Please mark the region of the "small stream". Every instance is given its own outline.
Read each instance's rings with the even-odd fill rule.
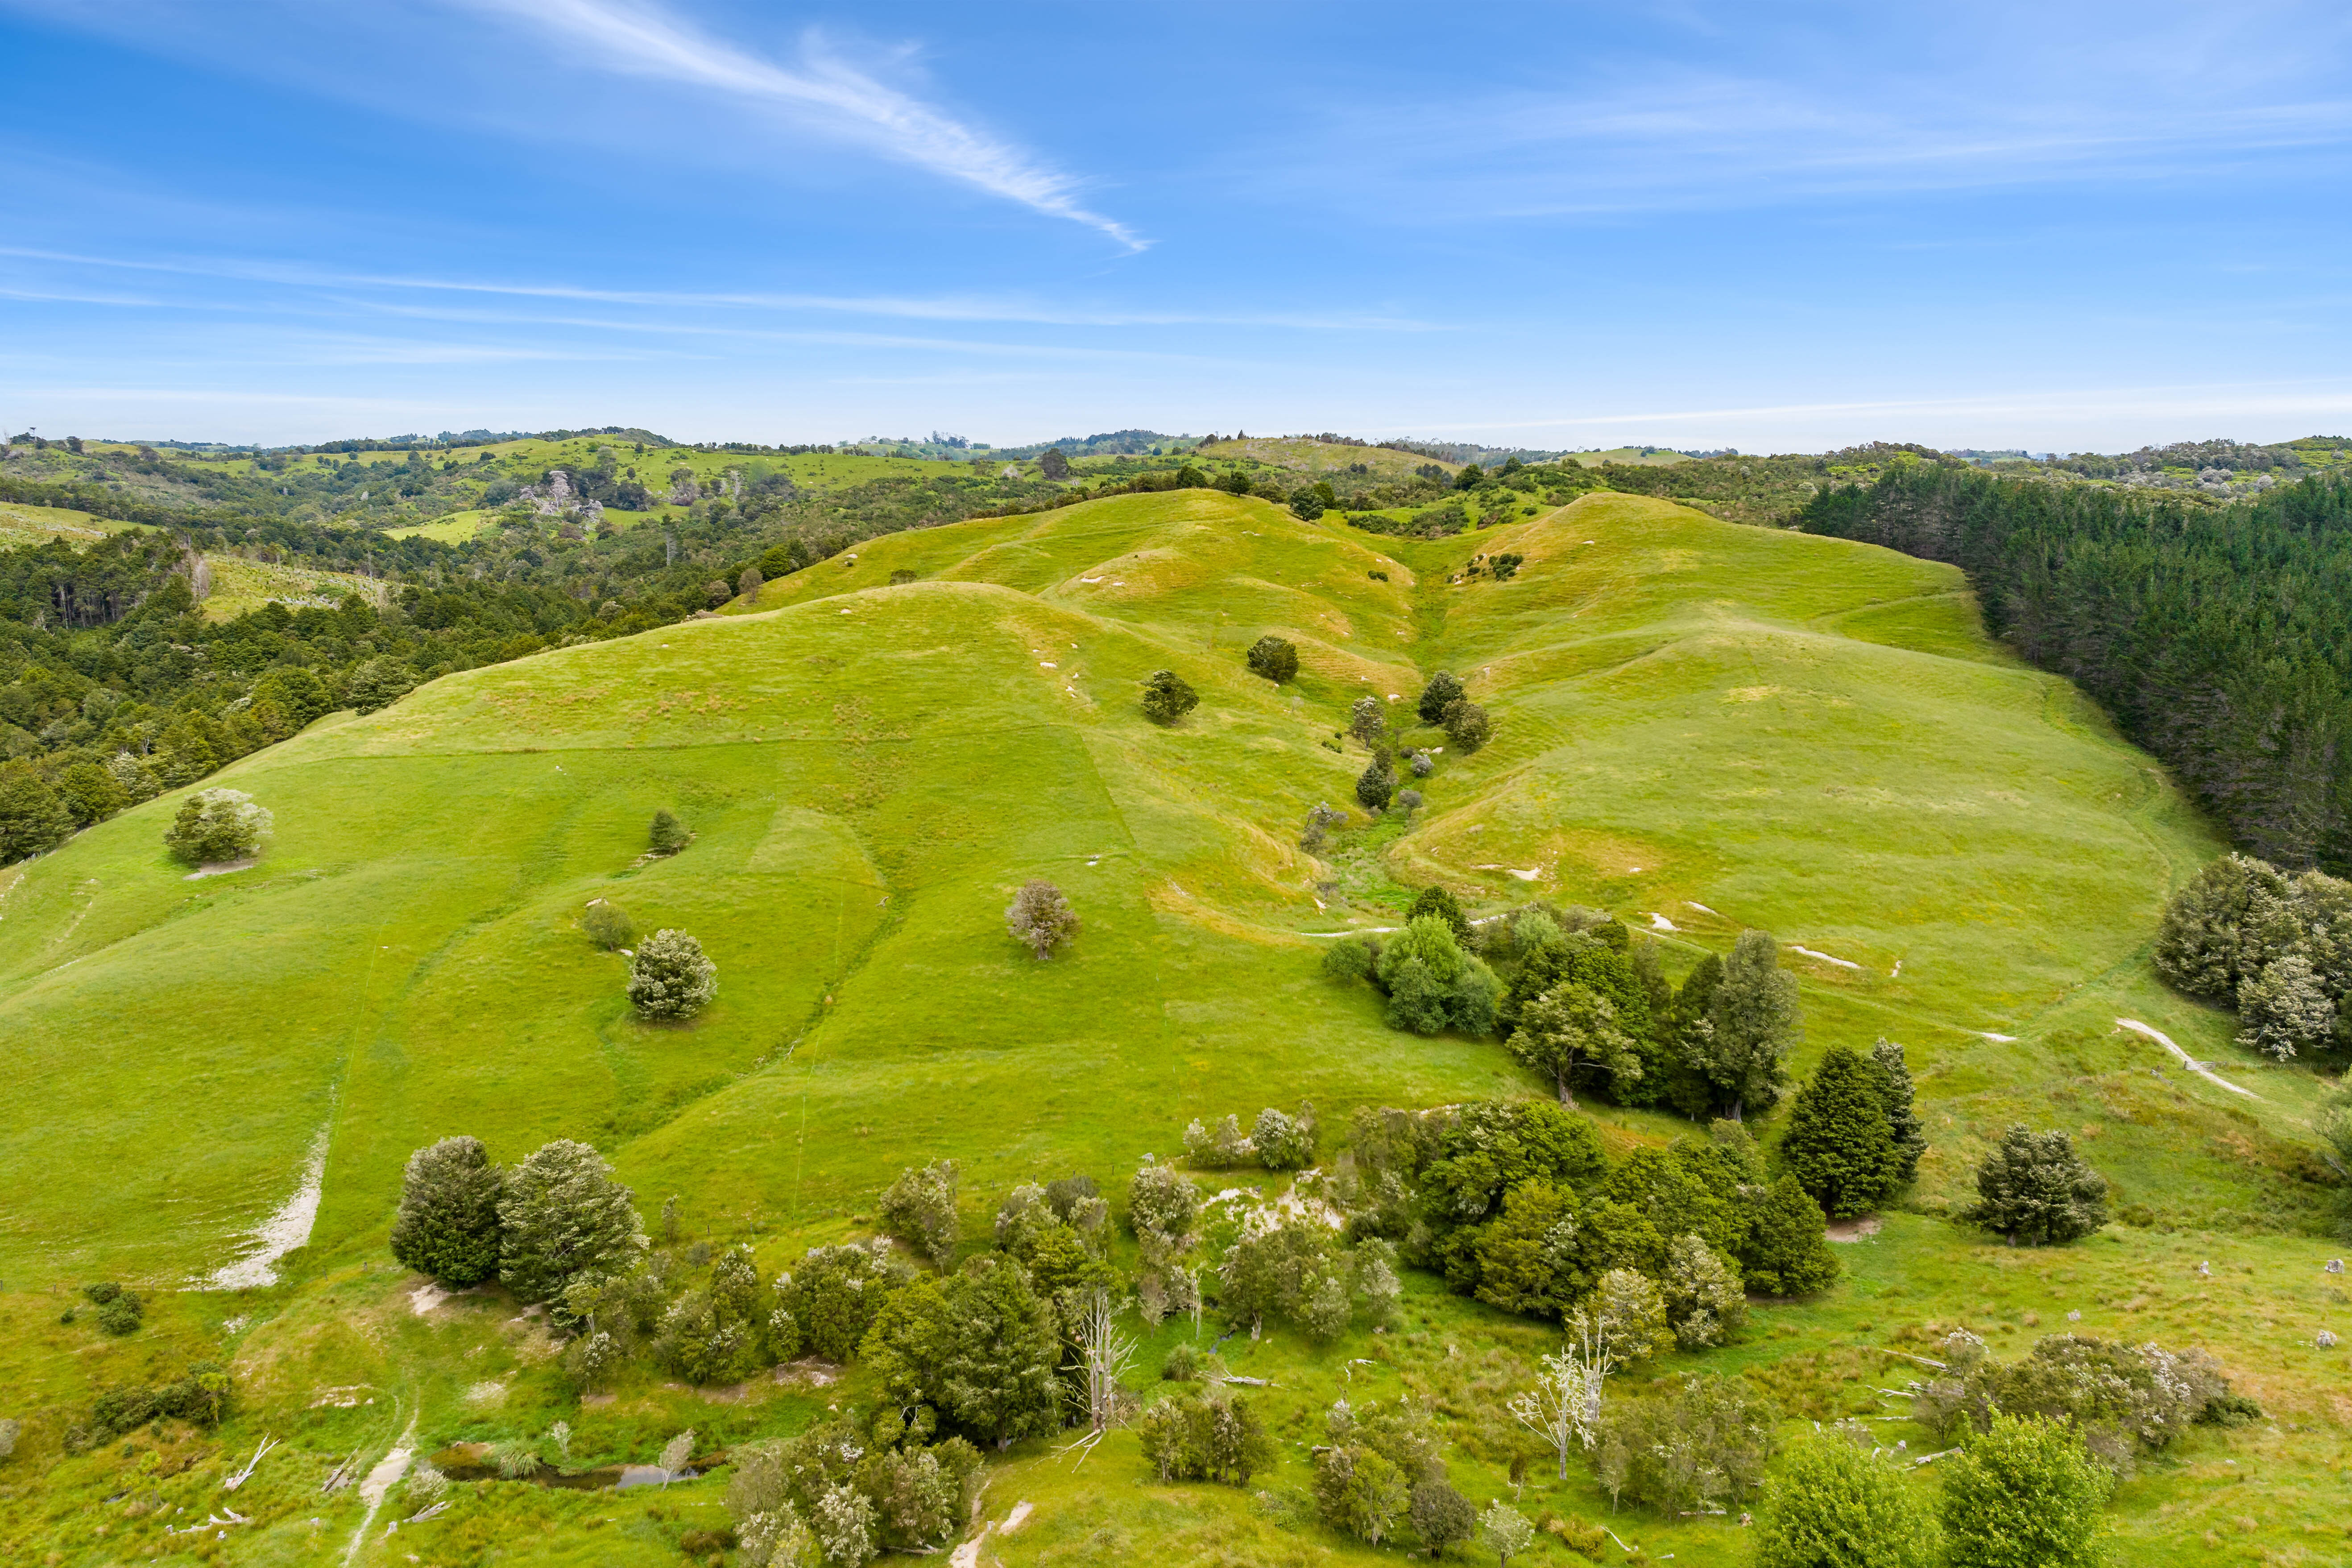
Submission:
[[[530,1474],[507,1477],[488,1458],[483,1445],[459,1444],[434,1455],[430,1462],[452,1481],[499,1481],[579,1490],[620,1489],[692,1479],[726,1462],[725,1451],[691,1461],[687,1468],[673,1473],[654,1465],[615,1465],[567,1473],[543,1464]]]

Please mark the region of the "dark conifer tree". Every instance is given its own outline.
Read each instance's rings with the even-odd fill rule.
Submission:
[[[1894,1188],[1898,1162],[1888,1122],[1885,1068],[1843,1046],[1828,1050],[1812,1077],[1795,1095],[1782,1146],[1782,1158],[1803,1188],[1833,1217],[1850,1218],[1873,1211]]]

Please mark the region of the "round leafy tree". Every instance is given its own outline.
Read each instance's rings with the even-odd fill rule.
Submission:
[[[1142,707],[1147,716],[1160,724],[1171,724],[1198,705],[1198,694],[1190,685],[1170,669],[1162,669],[1153,673],[1144,683]]]
[[[1465,689],[1457,678],[1447,671],[1440,670],[1432,675],[1419,699],[1418,712],[1423,722],[1433,724],[1442,722],[1449,704],[1466,696]]]
[[[682,931],[663,928],[636,948],[626,989],[629,1000],[644,1017],[687,1019],[699,1013],[716,996],[716,964],[705,955],[697,940]]]
[[[1079,921],[1054,883],[1034,879],[1021,888],[1004,913],[1009,934],[1030,948],[1038,960],[1049,958],[1053,948],[1077,932]]]
[[[504,1186],[502,1175],[477,1138],[458,1135],[416,1151],[406,1163],[400,1207],[391,1235],[391,1252],[398,1261],[445,1284],[462,1289],[493,1277],[499,1270],[502,1240],[499,1207]]]
[[[1866,1452],[1840,1436],[1816,1434],[1801,1439],[1767,1485],[1757,1515],[1753,1561],[1758,1568],[1929,1568],[1937,1559],[1935,1525],[1924,1501],[1895,1465]]]
[[[1359,778],[1355,787],[1357,798],[1367,810],[1377,812],[1385,810],[1396,789],[1395,775],[1385,757],[1376,754]]]
[[[1979,1168],[1977,1183],[1981,1201],[1968,1213],[1969,1220],[2030,1246],[2068,1242],[2095,1232],[2108,1221],[2106,1181],[2081,1159],[2064,1131],[2035,1133],[2021,1124],[2011,1124],[2000,1144]]]
[[[164,845],[183,861],[197,865],[232,860],[254,852],[273,824],[271,814],[241,791],[211,787],[188,797],[163,835]]]
[[[613,1181],[606,1163],[593,1146],[560,1139],[542,1147],[512,1171],[497,1208],[501,1227],[500,1274],[505,1283],[526,1303],[559,1298],[572,1279],[586,1273],[613,1273],[637,1255],[646,1240],[630,1189]]]
[[[1442,715],[1442,721],[1449,739],[1458,750],[1464,752],[1475,752],[1487,742],[1492,733],[1492,722],[1485,709],[1461,697],[1450,701]]]
[[[2005,1568],[2028,1563],[2039,1568],[2092,1568],[2106,1560],[2099,1546],[2100,1511],[2112,1485],[2107,1472],[2089,1458],[2077,1433],[2063,1421],[1996,1415],[1989,1430],[1969,1444],[1943,1476],[1943,1516],[1949,1568]]]
[[[635,928],[630,917],[617,906],[599,898],[589,904],[581,918],[581,929],[599,946],[609,951],[629,948],[635,941]]]
[[[1468,942],[1473,935],[1472,927],[1456,897],[1444,886],[1433,884],[1421,891],[1408,912],[1408,921],[1424,915],[1433,915],[1444,921],[1460,942]]]
[[[1297,648],[1289,640],[1270,634],[1258,638],[1248,650],[1247,664],[1252,672],[1278,685],[1286,683],[1297,677],[1299,662]]]

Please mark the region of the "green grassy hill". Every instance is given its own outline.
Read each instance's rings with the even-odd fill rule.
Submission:
[[[2315,1425],[2290,1458],[2256,1433],[2228,1452],[2269,1455],[2267,1530],[2344,1457],[2344,1415],[2289,1359],[2330,1310],[2307,1268],[2325,1200],[2301,1152],[2315,1080],[2237,1050],[2225,1018],[2165,993],[2144,957],[2165,892],[2221,847],[2160,774],[2071,690],[1985,640],[1957,571],[1861,544],[1738,527],[1649,498],[1595,494],[1525,523],[1451,541],[1401,542],[1193,489],[889,535],[772,584],[720,616],[443,678],[373,717],[335,716],[215,775],[276,812],[276,841],[255,868],[192,879],[158,842],[178,795],[138,807],[0,877],[0,1024],[22,1091],[0,1109],[0,1300],[12,1324],[52,1323],[58,1289],[109,1276],[170,1290],[233,1265],[317,1168],[316,1222],[277,1289],[179,1296],[154,1333],[229,1347],[252,1390],[238,1433],[299,1430],[312,1447],[387,1441],[394,1402],[446,1437],[495,1432],[500,1417],[458,1394],[505,1367],[540,1422],[557,1410],[617,1450],[659,1423],[806,1419],[803,1394],[719,1411],[651,1387],[614,1413],[564,1406],[541,1352],[488,1310],[417,1317],[383,1249],[404,1159],[423,1142],[467,1131],[509,1160],[557,1135],[594,1141],[651,1209],[677,1192],[703,1234],[755,1240],[766,1264],[871,1225],[871,1195],[907,1163],[961,1161],[970,1236],[1010,1184],[1087,1169],[1111,1185],[1192,1119],[1311,1099],[1335,1128],[1351,1107],[1543,1091],[1492,1043],[1389,1032],[1370,994],[1318,977],[1330,933],[1391,922],[1414,886],[1441,879],[1489,909],[1533,896],[1603,907],[1659,933],[1676,972],[1747,925],[1772,929],[1805,986],[1807,1067],[1823,1047],[1891,1036],[1909,1047],[1934,1144],[1916,1196],[1823,1302],[1775,1310],[1719,1365],[1820,1355],[1907,1321],[2029,1320],[2078,1300],[2091,1331],[2211,1342],[2284,1420]],[[1283,1533],[1224,1488],[1135,1489],[1131,1438],[1077,1479],[1034,1446],[1013,1455],[989,1507],[1038,1497],[1039,1526],[992,1547],[1006,1563],[1102,1561],[1112,1542],[1164,1558],[1349,1555],[1318,1531]],[[1309,806],[1351,802],[1361,754],[1324,745],[1362,693],[1410,702],[1431,670],[1452,668],[1497,719],[1492,746],[1440,763],[1412,830],[1357,830],[1323,863],[1295,846]],[[1945,1222],[1986,1142],[2012,1119],[2077,1129],[2136,1221],[2065,1254],[2008,1257]],[[108,1455],[57,1460],[62,1412],[142,1354],[44,1326],[0,1359],[35,1402],[0,1539],[106,1560],[25,1474],[58,1463],[55,1499],[110,1483]],[[622,1000],[623,966],[576,929],[593,898],[699,936],[719,965],[719,1001],[689,1026],[642,1025]],[[1446,1341],[1474,1335],[1482,1364],[1532,1356],[1544,1334],[1416,1281],[1398,1365],[1443,1383]],[[1000,911],[1021,880],[1057,881],[1086,922],[1072,949],[1041,965],[1005,938]],[[2138,1537],[2198,1562],[2210,1510],[2170,1474],[2123,1500]],[[1303,1401],[1337,1393],[1363,1338],[1311,1354],[1272,1335],[1258,1354]],[[538,1561],[677,1561],[569,1532],[606,1505],[583,1493]],[[1201,690],[1201,707],[1167,731],[1139,712],[1138,683],[1165,666]],[[1298,641],[1302,677],[1280,689],[1246,674],[1242,650],[1267,630]],[[2184,1299],[2182,1248],[2251,1270],[2210,1306]],[[1728,1562],[1727,1526],[1643,1526],[1653,1549]],[[2117,1017],[2152,1024],[2259,1099],[2191,1079]],[[646,821],[668,805],[697,834],[677,858],[644,861]],[[1612,1142],[1667,1138],[1685,1123],[1601,1106]],[[467,1551],[487,1552],[542,1516],[483,1509]],[[301,1562],[317,1542],[288,1517],[248,1560]],[[358,1381],[388,1408],[311,1408],[317,1387]],[[1471,553],[1523,553],[1512,581],[1459,578]],[[1500,1474],[1468,1438],[1458,1477],[1483,1503]],[[714,1519],[717,1482],[678,1502]]]

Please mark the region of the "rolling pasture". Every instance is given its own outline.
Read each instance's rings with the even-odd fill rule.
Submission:
[[[814,1241],[870,1232],[873,1194],[905,1163],[958,1160],[970,1239],[1011,1184],[1086,1170],[1117,1192],[1142,1153],[1174,1154],[1186,1121],[1313,1100],[1331,1151],[1350,1109],[1544,1091],[1492,1042],[1390,1032],[1370,993],[1323,981],[1318,953],[1337,932],[1391,924],[1418,886],[1443,880],[1481,911],[1535,898],[1601,907],[1654,934],[1675,975],[1748,926],[1772,930],[1804,991],[1800,1075],[1831,1044],[1905,1043],[1933,1143],[1909,1210],[1845,1249],[1851,1277],[1819,1301],[1759,1309],[1741,1343],[1666,1369],[1790,1366],[1783,1382],[1833,1415],[1897,1372],[1871,1351],[1908,1326],[1968,1321],[2019,1348],[2079,1310],[2084,1331],[2212,1347],[2274,1417],[2126,1482],[2118,1527],[2171,1562],[2329,1562],[2345,1540],[2325,1500],[2347,1458],[2346,1373],[2309,1344],[2352,1317],[2317,1273],[2328,1196],[2307,1151],[2315,1079],[2237,1049],[2228,1018],[2165,992],[2145,958],[2165,894],[2222,847],[2165,777],[2071,689],[1985,639],[1958,572],[1871,547],[1727,524],[1655,499],[1595,494],[1519,524],[1444,541],[1398,541],[1196,489],[893,534],[771,584],[719,616],[443,678],[375,716],[337,715],[214,776],[276,813],[276,838],[253,868],[192,879],[159,843],[177,794],[125,813],[0,876],[0,1026],[21,1091],[0,1108],[0,1309],[15,1325],[0,1372],[32,1398],[0,1540],[74,1563],[110,1560],[82,1507],[129,1458],[58,1456],[65,1412],[163,1344],[226,1350],[250,1390],[222,1446],[296,1431],[309,1451],[388,1441],[411,1418],[437,1442],[569,1418],[585,1451],[632,1456],[683,1424],[744,1436],[808,1418],[827,1396],[770,1389],[725,1407],[654,1384],[592,1411],[563,1392],[533,1331],[485,1298],[418,1311],[383,1249],[404,1158],[424,1142],[471,1131],[508,1161],[556,1136],[593,1141],[651,1210],[675,1193],[699,1236],[752,1241],[771,1269]],[[1144,1486],[1132,1438],[1116,1437],[1083,1469],[1033,1443],[1001,1464],[986,1509],[1034,1500],[1036,1519],[988,1548],[1005,1563],[1165,1560],[1318,1563],[1373,1556],[1229,1488]],[[1413,1279],[1405,1332],[1314,1350],[1280,1333],[1228,1349],[1236,1370],[1263,1375],[1286,1457],[1270,1493],[1298,1493],[1320,1405],[1371,1375],[1468,1408],[1478,1378],[1516,1379],[1557,1331],[1498,1315]],[[1497,726],[1476,755],[1442,754],[1411,826],[1343,833],[1344,879],[1296,846],[1311,805],[1348,805],[1363,752],[1332,739],[1365,693],[1406,717],[1429,671],[1457,673]],[[720,1523],[723,1479],[675,1489],[652,1509],[585,1493],[467,1500],[448,1521],[451,1560],[675,1563],[683,1529]],[[2048,1255],[2001,1249],[1950,1222],[1983,1149],[2013,1120],[2074,1130],[2129,1223]],[[684,1027],[639,1023],[622,999],[623,963],[577,930],[591,899],[698,936],[719,966],[718,1004]],[[239,1266],[280,1283],[165,1296],[146,1340],[81,1351],[56,1292],[104,1277],[172,1292]],[[1004,936],[1001,910],[1026,878],[1056,881],[1085,922],[1073,946],[1041,964]],[[237,1562],[302,1562],[342,1542],[356,1505],[310,1500],[239,1541]],[[1735,1560],[1736,1525],[1643,1521],[1619,1532],[1685,1563]],[[1455,1479],[1480,1504],[1503,1489],[1504,1448],[1465,1419]],[[1168,730],[1141,717],[1138,684],[1165,667],[1199,689],[1201,706]],[[1247,673],[1243,650],[1266,631],[1297,642],[1300,678],[1279,689]],[[1583,1478],[1530,1484],[1523,1507],[1602,1515],[1606,1501]],[[1687,1122],[1598,1105],[1613,1145],[1675,1137]],[[666,805],[696,834],[677,858],[646,858],[646,822]],[[307,1244],[271,1260],[256,1238],[310,1205]],[[2192,1076],[2125,1017],[2163,1033],[2245,1093]],[[1464,575],[1474,553],[1524,554],[1511,581]],[[314,1405],[318,1389],[365,1384],[381,1405]],[[358,1560],[438,1551],[419,1530]]]

